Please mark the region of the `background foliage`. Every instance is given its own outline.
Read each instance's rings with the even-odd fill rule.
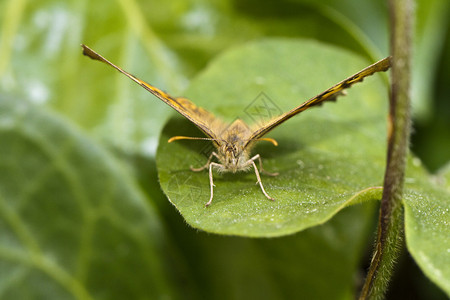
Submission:
[[[0,118],[1,122],[0,151],[0,296],[10,299],[32,298],[79,299],[138,297],[147,298],[234,298],[257,297],[271,299],[292,297],[299,294],[319,299],[352,298],[362,278],[366,254],[373,238],[374,205],[366,204],[345,209],[325,224],[288,237],[262,240],[210,235],[196,231],[187,226],[162,193],[158,184],[154,158],[160,132],[171,111],[116,73],[87,59],[80,54],[80,42],[89,45],[126,69],[174,95],[182,95],[192,79],[217,55],[228,49],[262,37],[306,37],[352,51],[372,62],[388,54],[387,4],[381,1],[305,1],[298,0],[269,2],[251,1],[143,1],[119,0],[115,2],[7,0],[0,2]],[[416,43],[414,69],[413,109],[416,123],[411,147],[431,172],[441,172],[448,178],[448,167],[439,171],[449,160],[450,130],[449,72],[450,68],[449,2],[445,0],[417,1]],[[400,263],[397,278],[392,284],[391,297],[412,293],[425,299],[443,297],[442,293],[425,278],[406,254]],[[405,213],[424,213],[420,208]]]

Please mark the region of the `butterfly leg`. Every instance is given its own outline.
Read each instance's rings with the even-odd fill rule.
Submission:
[[[216,153],[214,152],[212,152],[208,159],[206,164],[204,166],[197,168],[192,167],[194,166],[190,166],[191,171],[198,172],[199,172],[209,167],[211,163],[212,158],[215,157],[217,158],[218,157]]]
[[[257,158],[259,162],[260,172],[266,175],[271,176],[278,176],[279,174],[278,172],[272,173],[267,171],[263,169],[262,162],[262,160],[259,154],[258,154],[254,157],[258,157]]]
[[[212,161],[209,165],[209,171],[210,189],[210,198],[208,202],[204,205],[207,207],[212,203],[213,195],[213,189],[215,185],[214,186],[213,180],[213,176],[212,172],[213,168],[221,169],[225,167],[224,166],[220,164],[213,162]]]
[[[263,186],[258,169],[254,161],[259,158],[260,160],[260,158],[259,154],[251,158],[247,163],[252,165],[254,168],[257,179],[257,182],[255,183],[259,184],[262,191],[265,196],[270,200],[274,201],[275,199],[269,196],[266,192]]]

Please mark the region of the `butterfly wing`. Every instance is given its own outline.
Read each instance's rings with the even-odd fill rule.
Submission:
[[[246,144],[249,144],[256,139],[260,138],[285,121],[301,112],[306,110],[311,107],[322,104],[326,101],[335,101],[338,96],[343,93],[344,90],[350,87],[355,83],[362,81],[366,77],[381,71],[387,71],[390,66],[390,57],[387,57],[369,66],[335,85],[318,95],[305,102],[299,106],[269,121],[268,123],[254,131]]]
[[[177,98],[173,97],[161,90],[143,81],[115,65],[93,50],[85,45],[81,45],[83,49],[83,54],[95,60],[101,61],[114,68],[138,84],[170,106],[193,123],[217,144],[218,137],[211,128],[223,127],[222,122],[216,118],[215,118],[213,114],[200,107],[197,106],[186,98]]]

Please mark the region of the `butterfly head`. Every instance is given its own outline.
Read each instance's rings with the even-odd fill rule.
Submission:
[[[246,169],[246,164],[248,160],[248,152],[239,141],[222,141],[218,149],[218,156],[221,163],[225,166],[225,170],[233,172],[233,173],[241,170]]]

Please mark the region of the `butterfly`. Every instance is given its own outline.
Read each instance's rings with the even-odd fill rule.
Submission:
[[[265,197],[271,200],[275,200],[266,191],[262,183],[260,173],[272,176],[278,175],[278,173],[271,173],[263,170],[261,156],[257,154],[251,157],[251,150],[257,141],[267,141],[277,146],[277,141],[271,138],[263,137],[270,131],[292,117],[316,105],[320,105],[326,101],[335,101],[338,96],[344,94],[344,90],[361,81],[366,77],[378,72],[387,71],[391,64],[391,58],[387,57],[365,68],[291,110],[268,121],[262,125],[250,126],[240,119],[236,119],[233,123],[227,124],[206,110],[197,106],[188,99],[173,97],[161,90],[143,81],[112,63],[86,45],[82,45],[83,54],[93,59],[100,61],[114,68],[141,86],[174,109],[179,113],[198,127],[207,137],[203,138],[199,137],[175,136],[169,139],[168,142],[185,139],[194,140],[211,140],[216,149],[209,157],[205,165],[195,168],[191,166],[191,170],[197,172],[209,169],[210,199],[204,206],[208,206],[212,203],[214,192],[213,170],[220,172],[230,172],[247,171],[253,168],[260,188]],[[260,165],[258,170],[255,161]]]

